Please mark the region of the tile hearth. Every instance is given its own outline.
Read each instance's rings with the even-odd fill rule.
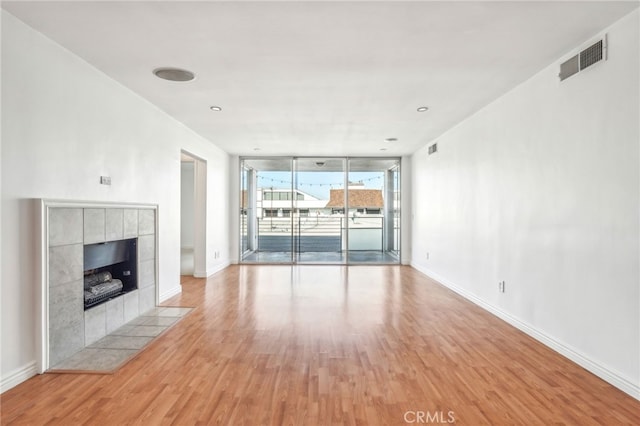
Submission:
[[[99,340],[52,367],[48,372],[55,373],[84,373],[88,372],[99,373],[112,373],[142,350],[152,341],[190,312],[194,308],[172,307],[156,307],[125,324]]]

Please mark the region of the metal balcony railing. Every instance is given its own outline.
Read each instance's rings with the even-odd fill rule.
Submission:
[[[288,252],[292,250],[299,252],[339,252],[348,250],[355,251],[383,251],[385,223],[384,217],[379,215],[363,215],[346,218],[342,215],[322,216],[301,216],[295,215],[291,217],[268,217],[258,218],[256,225],[258,246],[258,251],[267,252]],[[396,248],[400,237],[397,218],[394,222],[393,242],[392,246]],[[247,230],[247,216],[241,217],[243,230]],[[246,234],[242,234],[242,246],[246,248]]]

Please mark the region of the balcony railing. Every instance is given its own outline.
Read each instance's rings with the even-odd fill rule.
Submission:
[[[322,216],[318,215],[302,216],[295,215],[291,217],[265,217],[257,219],[256,229],[257,233],[258,251],[267,252],[289,252],[293,249],[298,252],[339,252],[348,250],[355,251],[385,251],[384,247],[392,246],[391,252],[396,252],[399,246],[399,221],[397,217],[394,222],[393,240],[392,244],[385,244],[384,238],[385,232],[385,217],[378,215],[364,215],[346,218],[342,215]],[[247,216],[243,215],[241,219],[243,231],[247,229]],[[244,252],[246,248],[246,232],[241,238]]]
[[[347,250],[347,229],[348,231],[348,250],[366,250],[383,251],[384,218],[380,216],[359,216],[346,218],[342,215],[322,216],[295,216],[291,217],[267,217],[258,219],[257,233],[258,235],[258,251],[290,251],[292,242],[296,251],[301,252],[313,251],[318,252],[338,252]]]

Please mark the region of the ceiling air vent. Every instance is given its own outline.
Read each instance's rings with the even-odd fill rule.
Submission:
[[[561,81],[604,59],[606,60],[606,35],[605,37],[564,62],[560,66],[560,72],[559,76]]]
[[[428,150],[428,154],[430,155],[437,152],[437,143],[432,144],[434,145],[429,146]]]

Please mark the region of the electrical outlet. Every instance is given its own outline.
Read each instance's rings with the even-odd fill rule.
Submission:
[[[506,284],[505,281],[502,281],[498,283],[499,288],[499,292],[503,293],[505,292],[505,288]]]
[[[100,184],[107,185],[111,185],[111,178],[108,176],[100,176]]]
[[[428,251],[426,254],[426,259],[429,260],[429,257],[430,255]]]

